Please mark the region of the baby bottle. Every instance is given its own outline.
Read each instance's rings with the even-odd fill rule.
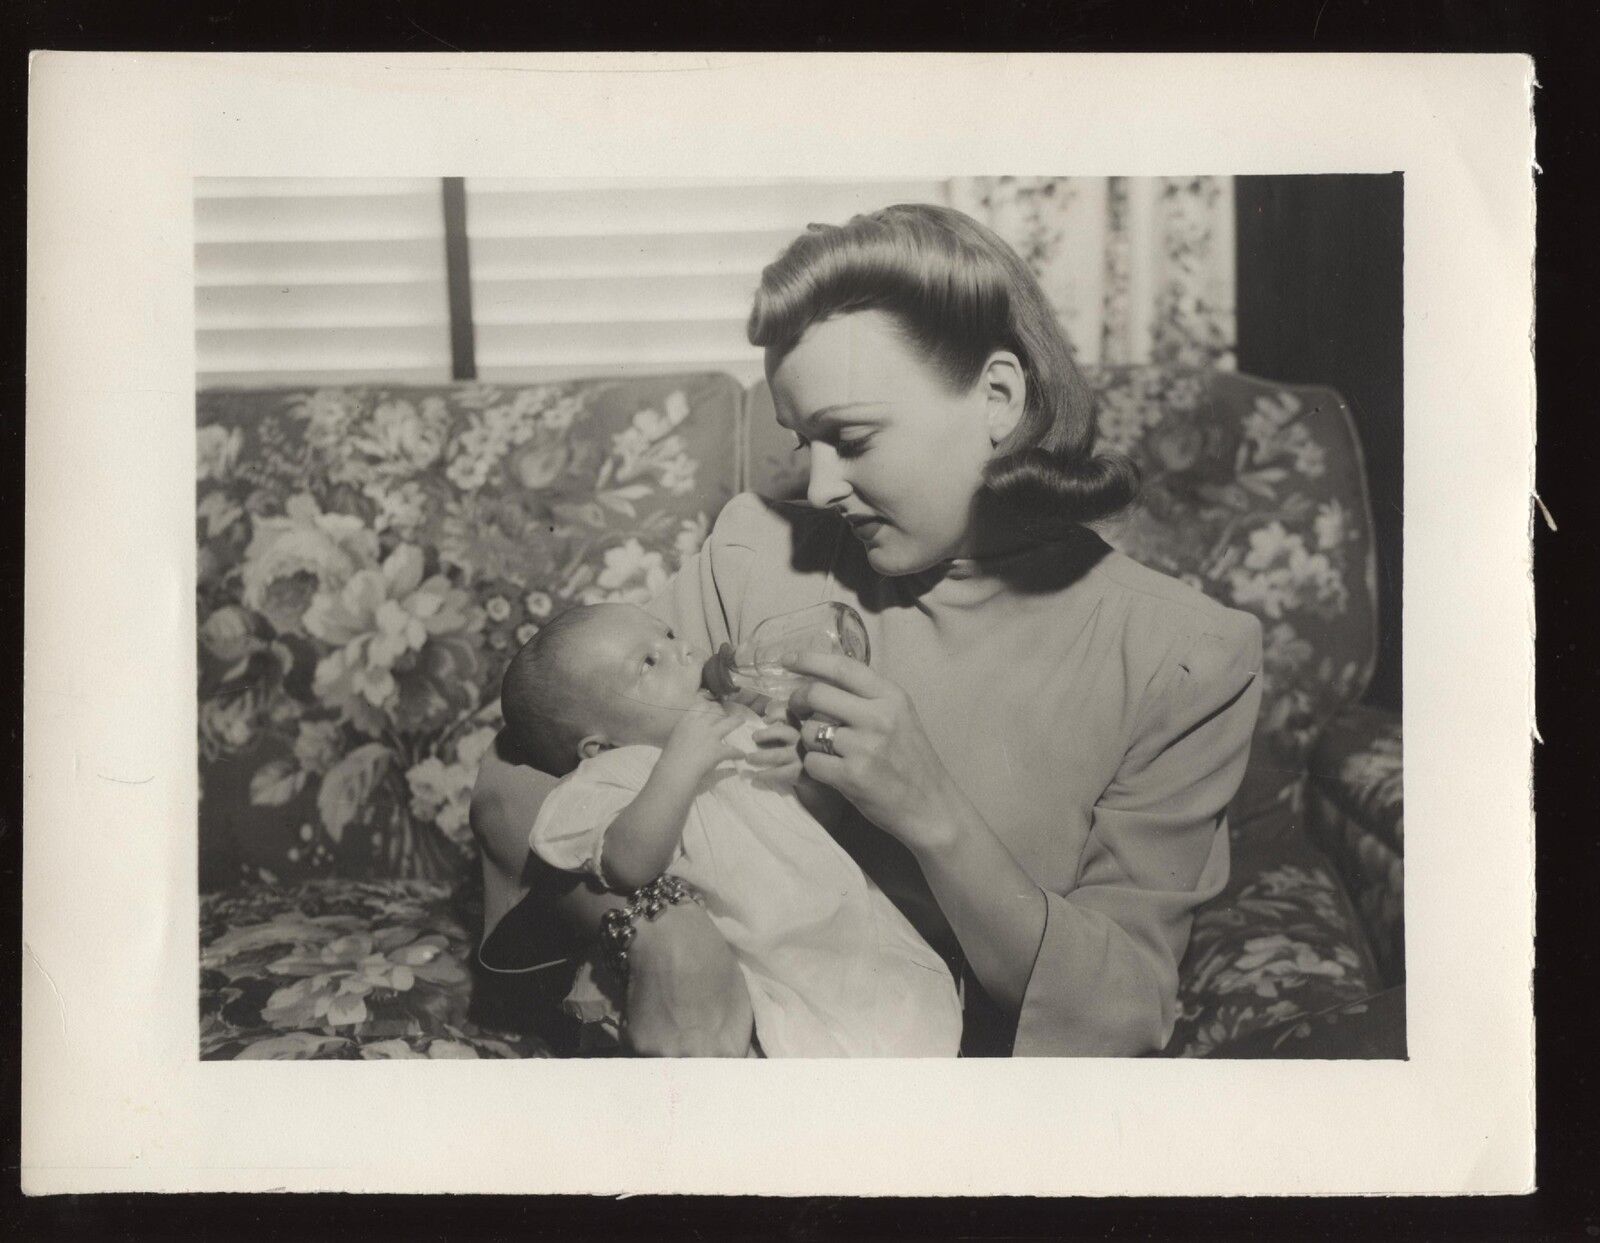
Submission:
[[[841,602],[826,602],[761,621],[747,640],[736,647],[725,643],[705,665],[701,684],[720,700],[742,693],[766,697],[770,708],[785,706],[791,693],[806,679],[784,667],[785,659],[801,653],[817,652],[842,654],[869,664],[869,641],[862,618],[853,608]]]

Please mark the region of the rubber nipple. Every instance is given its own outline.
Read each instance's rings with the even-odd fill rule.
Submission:
[[[725,642],[713,656],[706,661],[702,671],[701,686],[718,700],[726,699],[734,694],[737,688],[732,676],[732,670],[734,666],[734,650],[731,644]]]

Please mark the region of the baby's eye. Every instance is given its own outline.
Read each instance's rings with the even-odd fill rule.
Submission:
[[[797,452],[805,448],[808,443],[805,438],[798,433],[794,432],[789,432],[793,442],[791,446],[792,451]]]

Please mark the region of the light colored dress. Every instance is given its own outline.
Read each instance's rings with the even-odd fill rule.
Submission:
[[[751,779],[757,771],[741,761],[724,761],[708,774],[691,805],[679,848],[668,870],[703,892],[710,917],[732,948],[749,987],[760,1049],[768,1057],[955,1056],[961,1040],[962,1014],[950,968],[789,789]],[[556,868],[597,875],[606,828],[642,789],[662,751],[655,747],[625,746],[602,752],[584,762],[545,799],[529,839],[533,851]],[[615,983],[593,957],[580,970],[568,1007],[587,1023],[614,1030],[618,1015]],[[753,750],[752,732],[762,724],[753,714],[728,737],[740,749]]]
[[[952,778],[1047,897],[1047,921],[1019,1016],[1000,1015],[969,972],[965,980],[968,1032],[987,1030],[976,1052],[1046,1055],[1134,1055],[1164,1047],[1176,1019],[1177,975],[1196,907],[1223,889],[1230,868],[1225,810],[1243,775],[1260,700],[1261,631],[1256,619],[1112,551],[1093,533],[994,559],[950,561],[920,574],[888,578],[871,571],[861,545],[835,515],[802,505],[769,503],[745,493],[726,505],[706,543],[650,606],[684,638],[709,650],[745,638],[762,619],[824,600],[844,600],[863,614],[875,667],[908,692],[930,741]],[[947,955],[959,949],[911,853],[822,787],[801,788],[808,805],[930,942]]]

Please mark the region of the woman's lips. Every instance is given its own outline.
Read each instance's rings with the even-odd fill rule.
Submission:
[[[885,524],[881,519],[873,518],[853,518],[848,520],[854,535],[859,539],[866,540],[874,536]]]

